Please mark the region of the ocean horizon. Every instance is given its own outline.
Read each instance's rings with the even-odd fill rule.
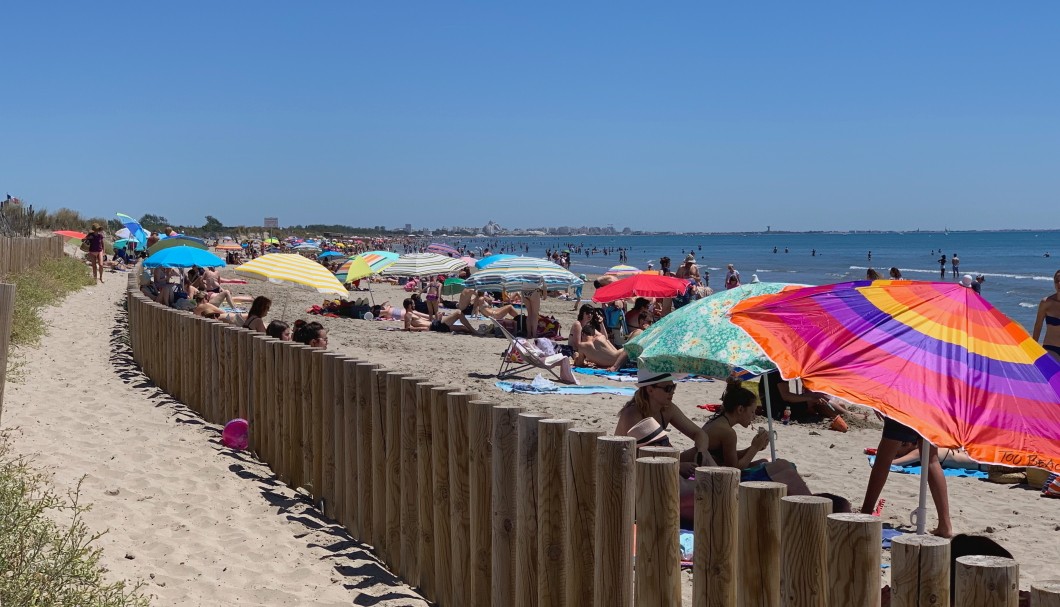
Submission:
[[[670,256],[674,270],[689,252],[694,253],[701,269],[710,272],[710,287],[719,289],[728,263],[733,263],[746,283],[755,275],[763,281],[819,285],[863,279],[870,266],[886,277],[890,267],[898,267],[905,279],[956,282],[965,274],[985,276],[981,295],[1030,333],[1040,299],[1054,292],[1051,281],[1060,261],[1051,257],[1054,252],[1060,253],[1060,230],[953,231],[789,232],[713,233],[591,236],[587,235],[550,236],[452,237],[444,240],[463,244],[477,253],[485,249],[541,256],[548,250],[581,250],[572,254],[572,272],[598,275],[619,264],[618,248],[626,249],[626,264],[645,269],[650,262],[658,270],[660,257]],[[959,274],[954,277],[949,260],[955,252],[960,257]],[[945,276],[940,276],[939,258],[944,253],[947,258]],[[609,254],[602,254],[603,249],[616,249]]]

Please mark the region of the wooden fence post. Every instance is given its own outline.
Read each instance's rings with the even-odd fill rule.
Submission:
[[[829,570],[829,592],[831,605],[862,605],[866,607],[879,607],[881,600],[879,577],[881,561],[882,523],[880,518],[867,514],[838,513],[829,515],[827,523],[829,540],[828,554]]]
[[[786,485],[772,482],[743,482],[739,487],[738,525],[740,530],[737,573],[739,582],[738,599],[741,605],[748,607],[778,607],[780,603],[780,499],[786,495]]]
[[[333,380],[333,360],[341,355],[337,353],[323,350],[318,356],[321,371],[319,425],[315,432],[321,468],[321,482],[318,502],[322,502],[322,514],[337,521],[338,517],[335,506],[335,431],[335,392]]]
[[[309,410],[312,418],[311,428],[312,434],[308,437],[311,442],[313,496],[316,503],[323,512],[323,502],[325,489],[324,468],[323,424],[324,416],[323,385],[324,357],[325,351],[320,348],[310,348],[311,381],[308,385],[311,397]]]
[[[302,392],[302,385],[305,378],[303,374],[308,372],[309,345],[288,343],[285,349],[286,368],[290,374],[286,383],[286,409],[288,424],[289,449],[288,458],[293,488],[303,487],[311,481],[306,475],[306,468],[304,464],[304,437],[303,426],[307,413]]]
[[[468,418],[467,405],[473,396],[463,392],[455,392],[448,395],[449,406],[448,411],[450,506],[451,521],[450,525],[451,543],[452,605],[467,605],[469,601],[471,580],[470,575],[470,537],[468,435]]]
[[[359,509],[358,493],[362,488],[362,470],[359,466],[358,457],[360,450],[358,420],[359,413],[357,396],[358,386],[357,370],[358,360],[351,358],[344,358],[341,362],[341,371],[344,377],[342,401],[343,415],[344,452],[343,457],[345,474],[343,498],[344,502],[345,524],[353,536],[361,542],[365,539],[362,524],[362,514]]]
[[[693,559],[693,604],[698,606],[721,607],[735,607],[737,599],[736,567],[738,556],[739,527],[738,503],[737,499],[740,480],[740,470],[734,468],[712,467],[697,467],[695,472],[694,552]]]
[[[632,604],[633,586],[632,555],[632,530],[634,518],[634,457],[636,449],[635,440],[631,437],[604,436],[597,439],[596,509],[595,548],[596,575],[594,581],[594,606],[599,607],[628,607]]]
[[[1031,605],[1034,607],[1060,607],[1060,580],[1048,580],[1031,584]]]
[[[516,507],[516,475],[512,473],[518,462],[518,418],[523,408],[511,405],[502,405],[493,407],[491,484],[492,502],[491,524],[492,528],[491,549],[492,556],[491,589],[492,604],[497,607],[506,607],[514,604],[515,599]]]
[[[451,561],[452,555],[449,452],[449,401],[447,388],[439,387],[431,390],[431,418],[433,442],[432,454],[433,472],[435,575],[437,602],[444,607],[453,607],[452,572]]]
[[[420,586],[419,542],[420,538],[418,509],[419,491],[418,485],[416,419],[418,392],[418,384],[427,380],[422,377],[404,377],[401,383],[401,399],[398,414],[401,436],[400,468],[401,472],[400,536],[404,576],[411,586]]]
[[[637,503],[636,508],[638,525],[636,543],[637,551],[635,595],[637,607],[681,605],[679,521],[679,461],[674,457],[646,457],[636,460]]]
[[[964,556],[956,558],[955,591],[956,605],[963,607],[1019,607],[1019,567],[1015,560],[1002,557],[980,556]]]
[[[570,419],[545,419],[538,422],[537,516],[538,522],[537,538],[538,546],[537,554],[538,570],[537,604],[543,607],[563,607],[567,604],[566,593],[567,566],[565,548],[568,530],[567,511],[567,496],[564,489],[564,473],[569,463],[567,433],[574,424]]]
[[[906,534],[893,538],[892,543],[891,607],[924,607],[949,605],[951,592],[950,583],[950,540],[929,534],[923,535]]]
[[[373,544],[379,557],[385,559],[388,549],[386,519],[387,500],[386,495],[386,458],[385,441],[386,425],[387,378],[389,371],[384,368],[373,368],[370,372],[370,380],[372,447],[372,530]]]
[[[358,479],[357,509],[360,519],[360,540],[376,547],[378,540],[374,533],[374,497],[376,489],[373,478],[375,452],[373,442],[377,430],[374,425],[373,402],[374,385],[372,376],[376,365],[366,362],[358,362],[356,366],[357,381],[356,386],[358,433],[357,467],[361,473]]]
[[[435,538],[433,474],[433,435],[431,415],[431,406],[432,390],[439,387],[427,381],[417,384],[416,418],[417,484],[419,494],[417,502],[417,510],[420,532],[417,550],[420,567],[420,590],[427,599],[437,602],[437,586],[434,561],[435,555]]]
[[[470,587],[469,604],[473,607],[490,607],[492,582],[492,500],[492,428],[494,403],[483,400],[472,400],[467,404],[468,422],[470,552]]]
[[[538,506],[537,473],[538,467],[539,421],[547,416],[535,413],[522,413],[518,419],[518,457],[516,465],[516,542],[515,607],[535,607],[538,603]]]
[[[270,463],[276,477],[285,483],[289,483],[285,468],[286,444],[284,436],[285,421],[283,417],[283,383],[286,377],[286,368],[281,366],[284,344],[280,339],[270,338],[265,342],[265,375],[264,406],[269,412],[265,431],[268,435],[267,443],[271,454]]]
[[[12,284],[0,283],[0,418],[2,420],[4,387],[6,382],[7,363],[16,290],[16,286]]]
[[[401,540],[401,437],[401,416],[402,381],[408,374],[392,371],[386,375],[386,390],[384,420],[385,477],[384,482],[386,494],[385,518],[386,548],[386,559],[391,569],[400,575],[405,571]]]
[[[563,482],[566,498],[567,537],[565,547],[565,559],[567,568],[566,585],[566,599],[568,604],[592,607],[595,570],[594,551],[597,448],[597,439],[603,435],[603,431],[574,428],[568,431],[566,436],[568,457],[563,471]]]
[[[781,498],[781,599],[783,604],[792,607],[828,607],[828,563],[827,558],[828,546],[827,517],[832,512],[832,501],[823,497],[800,495]]]

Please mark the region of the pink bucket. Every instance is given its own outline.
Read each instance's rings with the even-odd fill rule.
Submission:
[[[240,418],[232,420],[226,424],[222,433],[221,442],[226,446],[233,449],[242,450],[247,448],[248,444],[249,423],[245,420]]]

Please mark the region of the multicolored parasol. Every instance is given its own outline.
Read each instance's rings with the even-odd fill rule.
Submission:
[[[732,308],[731,321],[749,334],[777,366],[784,379],[801,378],[806,387],[873,408],[918,431],[926,439],[939,447],[964,448],[975,461],[1060,471],[1060,365],[1018,325],[977,294],[959,284],[904,281],[863,281],[802,289],[745,300]]]
[[[449,245],[441,243],[431,243],[425,248],[425,252],[434,253],[450,257],[460,257],[461,255],[460,251]]]

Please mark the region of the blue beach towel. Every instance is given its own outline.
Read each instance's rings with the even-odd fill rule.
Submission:
[[[547,387],[536,386],[526,382],[511,382],[499,381],[494,385],[506,392],[537,395],[554,394],[580,395],[597,394],[610,394],[622,396],[633,396],[636,390],[632,388],[610,387],[606,386],[558,385]]]
[[[944,476],[951,477],[957,477],[972,478],[986,480],[988,477],[988,472],[980,470],[971,470],[943,467]],[[904,474],[921,475],[921,466],[917,465],[913,466],[904,466],[890,465],[890,471]],[[874,464],[875,456],[869,455],[868,459],[870,467]]]
[[[637,368],[624,368],[616,372],[605,369],[581,367],[574,366],[573,371],[580,374],[595,376],[615,381],[633,383],[637,381]],[[677,381],[680,382],[708,382],[713,381],[712,379],[689,375]]]

